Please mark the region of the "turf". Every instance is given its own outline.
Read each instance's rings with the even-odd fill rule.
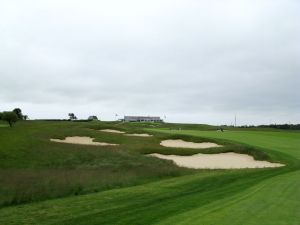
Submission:
[[[89,124],[88,127],[93,128],[105,127],[122,129],[128,131],[151,132],[156,136],[142,141],[136,138],[129,140],[118,135],[99,136],[92,131],[83,129],[86,124],[74,125],[64,124],[62,130],[57,133],[57,123],[49,124],[40,123],[27,125],[38,133],[31,142],[36,142],[37,135],[42,143],[54,132],[48,130],[52,126],[58,138],[73,133],[93,135],[100,140],[118,141],[122,144],[117,151],[119,169],[125,173],[124,160],[128,162],[138,161],[146,165],[148,161],[140,153],[166,151],[166,155],[173,152],[159,147],[159,141],[164,138],[182,138],[188,140],[212,140],[227,145],[220,151],[226,151],[230,148],[235,148],[243,152],[248,152],[259,158],[267,157],[271,160],[286,163],[286,167],[273,169],[231,170],[181,170],[168,163],[164,166],[166,171],[174,170],[174,177],[170,178],[169,172],[160,174],[159,178],[146,179],[148,170],[142,171],[140,175],[135,181],[141,179],[140,183],[131,181],[119,188],[112,185],[113,189],[79,196],[73,196],[13,206],[3,207],[0,211],[0,224],[149,224],[201,224],[205,225],[218,224],[279,224],[296,225],[300,219],[299,213],[300,203],[299,189],[300,185],[300,147],[300,132],[276,132],[271,130],[255,131],[234,130],[222,133],[218,132],[207,126],[191,126],[186,130],[173,129],[174,125],[148,124],[119,124],[115,123],[95,124]],[[22,161],[12,155],[5,157],[9,161],[4,163],[3,170],[11,170],[15,167],[22,169],[31,167],[34,171],[53,169],[68,169],[73,172],[80,168],[84,171],[92,165],[101,167],[103,162],[98,159],[86,159],[82,161],[74,160],[67,164],[64,160],[66,155],[75,153],[64,153],[59,165],[55,164],[56,155],[53,159],[49,164],[45,164],[40,156],[34,156],[36,151],[30,152],[27,147],[22,150],[27,151],[35,158]],[[62,149],[62,145],[51,144],[47,143],[46,151],[54,152]],[[162,165],[161,160],[151,161],[152,166],[149,170]],[[8,142],[8,134],[0,141],[16,151]],[[79,152],[84,151],[94,151],[85,147],[74,150]],[[125,153],[127,157],[134,155],[134,159],[118,158]],[[108,158],[113,156],[103,155],[99,156],[95,152],[93,157]],[[24,125],[20,124],[20,129],[29,129]],[[8,149],[0,147],[2,154]],[[70,150],[68,146],[65,151],[73,151],[74,145]],[[147,177],[156,176],[157,171]],[[180,148],[172,151],[180,152]],[[101,151],[100,147],[94,150]],[[110,158],[113,163],[115,158]]]
[[[268,152],[274,151],[283,153],[291,156],[297,159],[300,159],[300,131],[285,131],[281,130],[273,131],[247,131],[249,130],[219,132],[215,131],[185,130],[179,130],[157,129],[154,131],[158,131],[162,133],[186,135],[221,139],[229,140],[244,144],[246,144],[260,148],[264,148]],[[147,129],[150,130],[154,129]]]
[[[251,154],[258,159],[267,159],[276,161],[276,157],[271,158],[262,151],[242,145],[234,144],[220,140],[212,140],[221,144],[225,147],[206,150],[188,149],[164,148],[159,144],[162,139],[181,138],[192,141],[212,141],[208,138],[155,133],[152,137],[143,138],[139,137],[130,137],[119,134],[101,132],[100,129],[109,128],[122,130],[128,133],[141,133],[148,124],[132,124],[101,122],[82,122],[54,121],[50,122],[42,121],[26,121],[17,123],[13,128],[2,128],[0,135],[0,183],[0,206],[23,203],[71,195],[77,195],[140,184],[162,179],[197,172],[189,169],[180,168],[168,161],[147,157],[143,154],[154,153],[190,155],[200,152],[207,153],[213,153],[233,151]],[[68,136],[92,136],[97,141],[116,143],[120,146],[107,147],[75,145],[50,142],[50,138],[64,138]]]
[[[1,128],[0,135],[0,206],[16,204],[71,195],[77,195],[134,185],[157,180],[167,177],[172,177],[194,172],[190,170],[177,167],[170,162],[144,156],[138,151],[160,148],[156,137],[146,138],[140,138],[128,137],[117,134],[110,134],[91,129],[90,126],[99,129],[109,125],[105,123],[90,123],[27,121],[18,123],[12,128]],[[58,143],[50,142],[50,138],[62,138],[75,135],[95,137],[97,141],[111,142],[120,144],[120,146],[114,147],[89,146]]]
[[[3,121],[0,121],[0,128],[4,128],[9,127],[9,125]]]

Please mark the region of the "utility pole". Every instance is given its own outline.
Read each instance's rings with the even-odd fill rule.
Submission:
[[[235,116],[235,128],[236,126],[236,114]]]

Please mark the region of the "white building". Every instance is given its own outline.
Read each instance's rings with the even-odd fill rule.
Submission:
[[[124,116],[124,121],[127,122],[163,122],[163,120],[159,117],[143,116]]]

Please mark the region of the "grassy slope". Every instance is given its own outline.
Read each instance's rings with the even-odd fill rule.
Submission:
[[[159,141],[156,137],[148,138],[141,138],[127,137],[117,134],[109,134],[94,130],[86,129],[86,127],[95,127],[98,129],[107,127],[107,123],[84,123],[62,122],[18,122],[13,128],[5,127],[0,127],[0,205],[7,205],[58,197],[70,195],[75,195],[133,185],[158,180],[164,177],[171,177],[193,172],[190,170],[179,168],[169,162],[153,158],[145,157],[137,152],[141,149],[159,148]],[[49,139],[54,137],[59,138],[74,135],[91,136],[97,140],[106,142],[119,143],[121,146],[111,147],[74,145],[50,142]]]
[[[203,224],[298,224],[300,220],[299,207],[300,209],[300,195],[299,191],[300,185],[300,179],[299,160],[293,160],[288,162],[293,171],[282,175],[273,177],[259,184],[252,187],[248,190],[228,199],[217,201],[203,209],[202,207],[185,213],[178,216],[172,217],[161,224],[171,224],[176,221],[176,224],[199,224],[200,221]],[[175,134],[182,134],[231,140],[242,143],[262,148],[268,152],[279,152],[291,156],[296,159],[300,159],[300,132],[288,132],[282,131],[278,132],[270,132],[234,131],[224,132],[187,130],[181,131],[160,130],[160,132],[165,132]],[[178,223],[179,219],[182,222]]]
[[[272,133],[264,132],[260,133],[254,132],[233,132],[229,133],[189,131],[163,131],[173,133],[177,132],[214,138],[228,139],[257,146],[289,163],[288,167],[277,169],[229,171],[208,171],[192,175],[179,177],[134,187],[118,189],[99,193],[29,204],[21,206],[8,207],[0,210],[0,224],[126,224],[250,224],[297,224],[300,219],[298,213],[300,198],[298,190],[300,185],[299,158],[299,133],[283,132]]]
[[[26,121],[19,122],[12,128],[0,128],[0,205],[10,205],[58,197],[83,194],[134,185],[195,172],[195,171],[177,167],[168,161],[143,156],[143,154],[156,152],[166,154],[190,155],[200,152],[213,153],[229,151],[233,149],[238,152],[249,153],[260,159],[268,159],[267,155],[260,151],[240,145],[235,145],[222,141],[215,141],[226,147],[205,150],[189,149],[184,150],[180,149],[165,148],[159,145],[161,139],[176,138],[184,138],[191,141],[208,141],[204,138],[164,134],[156,134],[152,137],[147,138],[135,137],[128,137],[121,134],[115,134],[100,132],[100,129],[109,128],[118,129],[133,133],[143,132],[142,127],[159,126],[163,124],[134,124],[110,122],[62,122]],[[77,135],[94,137],[97,141],[101,141],[121,144],[113,147],[85,146],[50,142],[49,138],[63,138],[67,136],[79,136]],[[201,127],[205,129],[210,126],[196,125],[197,128]]]
[[[300,218],[299,209],[300,191],[299,193],[300,181],[300,175],[299,171],[288,173],[268,179],[248,189],[230,197],[218,200],[203,207],[196,207],[196,208],[175,216],[170,217],[165,220],[159,222],[158,224],[187,224],[191,225],[204,224],[214,224],[235,225],[244,224],[255,225],[259,224],[270,225],[278,224],[295,225],[299,224]]]
[[[202,137],[222,139],[229,140],[241,143],[246,144],[260,148],[264,148],[268,151],[269,150],[280,152],[291,156],[297,159],[300,159],[300,132],[296,131],[254,131],[256,132],[250,131],[231,131],[221,132],[211,131],[189,130],[176,130],[158,129],[160,130],[155,129],[155,131],[158,131],[163,133],[172,134],[189,135]],[[147,129],[153,131],[154,129]]]
[[[115,224],[176,224],[188,219],[184,216],[190,212],[194,217],[199,215],[199,213],[217,210],[238,201],[244,197],[243,190],[248,187],[270,176],[270,173],[250,173],[235,172],[225,175],[221,172],[211,172],[211,174],[199,174],[176,178],[135,187],[113,190],[100,193],[49,201],[21,206],[9,207],[0,211],[0,222],[7,224]],[[257,189],[247,191],[248,197],[254,194]],[[205,216],[208,221],[214,218],[210,213]],[[252,209],[253,205],[247,207],[248,212]],[[275,190],[281,192],[283,188],[279,187]],[[203,217],[199,221],[194,223],[198,225],[202,221]],[[264,184],[258,186],[262,188]]]

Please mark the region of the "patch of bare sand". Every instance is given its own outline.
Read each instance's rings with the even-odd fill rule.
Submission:
[[[55,139],[50,139],[50,141],[62,143],[77,144],[84,145],[88,145],[105,146],[115,146],[119,144],[106,143],[104,142],[93,142],[94,138],[88,137],[72,136],[74,137],[66,137],[65,140]]]
[[[171,160],[177,165],[183,167],[197,169],[231,169],[254,168],[278,167],[284,166],[284,164],[277,163],[273,163],[266,161],[261,161],[255,160],[251,155],[242,154],[231,152],[226,153],[212,154],[203,154],[201,153],[189,156],[167,155],[157,154],[159,153],[149,154],[152,156],[157,157],[162,159]]]
[[[125,136],[129,136],[144,137],[151,137],[152,135],[144,133],[145,134],[136,134],[138,133],[130,134],[126,134],[126,132],[117,130],[109,129],[103,129],[99,131],[111,133],[124,134]]]
[[[143,137],[150,137],[154,136],[149,134],[143,133],[145,134],[123,134],[126,136],[130,136]]]
[[[124,134],[125,132],[117,130],[109,129],[101,129],[103,130],[99,130],[103,132],[113,133]]]
[[[222,147],[222,145],[219,145],[215,143],[206,142],[198,143],[184,141],[180,139],[176,139],[178,140],[167,140],[161,141],[160,145],[165,146],[163,147],[180,148],[187,148],[200,149],[209,148]]]

